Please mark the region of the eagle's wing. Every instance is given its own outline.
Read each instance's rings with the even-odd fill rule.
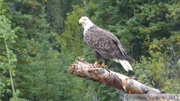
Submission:
[[[130,58],[127,55],[120,42],[115,35],[114,35],[110,32],[106,30],[102,29],[97,26],[93,26],[84,33],[85,37],[84,35],[85,42],[89,45],[89,47],[100,54],[103,58],[108,59],[113,58],[118,59],[127,60]]]

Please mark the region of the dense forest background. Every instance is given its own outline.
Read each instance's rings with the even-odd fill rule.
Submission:
[[[117,62],[110,61],[108,65],[111,70],[130,76],[135,76],[137,80],[147,85],[167,92],[173,94],[180,94],[180,0],[0,0],[0,101],[28,101],[26,100],[33,101],[122,101],[123,95],[122,97],[123,92],[98,83],[73,76],[67,73],[68,67],[71,64],[76,60],[78,56],[85,58],[86,61],[94,63],[94,58],[93,54],[83,40],[83,28],[78,23],[79,18],[84,15],[88,16],[95,24],[114,33],[120,40],[122,44],[130,56],[137,62],[133,65],[134,71],[127,74]]]

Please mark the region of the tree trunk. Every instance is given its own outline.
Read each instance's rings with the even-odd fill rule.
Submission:
[[[117,73],[108,69],[106,69],[99,67],[94,66],[94,65],[84,61],[85,60],[80,60],[78,61],[77,61],[69,67],[68,73],[70,73],[70,74],[85,78],[110,86],[119,90],[122,90],[128,93],[129,94],[142,94],[155,95],[161,95],[161,99],[159,96],[158,97],[158,99],[160,98],[160,100],[157,100],[158,101],[165,101],[163,97],[163,100],[162,100],[162,96],[165,93],[157,89],[149,87],[133,79],[122,74]],[[177,97],[175,96],[169,96],[167,97],[169,98],[165,97],[166,99],[170,99],[170,97]],[[157,96],[156,97],[157,99]]]

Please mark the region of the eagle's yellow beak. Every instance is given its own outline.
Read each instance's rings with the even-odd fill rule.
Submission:
[[[84,22],[84,20],[83,19],[79,19],[79,24],[85,23]]]

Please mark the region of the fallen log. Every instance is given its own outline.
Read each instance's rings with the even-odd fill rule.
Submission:
[[[158,101],[167,101],[163,99],[165,98],[168,99],[168,100],[172,98],[172,97],[175,98],[177,97],[173,95],[166,97],[159,97],[159,95],[161,95],[165,93],[159,90],[145,85],[129,77],[119,73],[117,73],[108,69],[100,68],[102,67],[97,67],[94,65],[83,60],[78,60],[80,61],[77,61],[73,64],[69,66],[68,73],[80,77],[86,78],[90,80],[104,84],[110,86],[119,90],[122,90],[128,93],[129,94],[141,94],[154,95],[158,95],[158,98],[162,100],[156,100]],[[156,99],[157,97],[157,96],[155,97]],[[146,97],[147,99],[147,96]]]

